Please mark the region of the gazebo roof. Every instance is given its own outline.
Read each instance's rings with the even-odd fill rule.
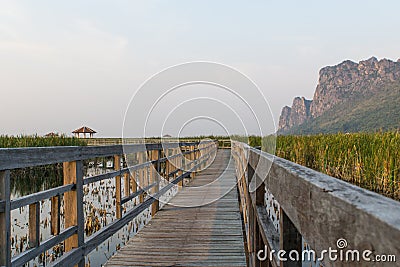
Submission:
[[[45,137],[56,137],[60,135],[58,133],[50,132],[46,134],[45,133]]]
[[[85,126],[82,127],[73,131],[72,133],[93,133],[91,134],[97,133],[97,132],[90,128]]]

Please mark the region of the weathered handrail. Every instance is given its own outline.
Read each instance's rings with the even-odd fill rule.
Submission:
[[[247,247],[249,254],[249,261],[251,266],[302,266],[301,259],[303,253],[307,256],[303,249],[303,238],[319,256],[326,250],[332,249],[344,253],[336,263],[326,255],[320,261],[326,266],[366,266],[382,266],[379,262],[366,262],[362,257],[362,252],[371,251],[369,257],[373,260],[374,255],[400,256],[400,205],[396,201],[294,163],[271,155],[239,142],[232,142],[232,150],[235,160],[242,209],[246,230]],[[271,194],[279,204],[278,210],[279,228],[274,227],[271,217],[266,211],[265,195],[266,190]],[[283,256],[288,261],[282,261],[282,254],[277,258],[278,250],[289,252],[295,250],[299,255],[299,260],[291,261],[287,254]],[[352,260],[353,254],[356,249],[359,253],[360,261]],[[338,247],[338,240],[346,241],[346,247]],[[396,266],[395,262],[386,262],[386,266]],[[293,258],[298,255],[292,253]]]
[[[95,147],[56,147],[34,148],[0,149],[0,225],[1,229],[0,244],[0,266],[21,266],[59,243],[64,242],[65,253],[50,265],[59,266],[84,265],[84,256],[90,252],[142,212],[151,206],[152,217],[158,211],[159,207],[158,199],[175,185],[183,186],[183,179],[190,176],[194,177],[196,170],[207,164],[218,145],[213,141],[208,142],[181,142],[165,148],[175,151],[182,147],[184,152],[180,154],[161,156],[165,153],[162,144],[145,144],[119,145]],[[87,238],[84,238],[83,186],[114,177],[116,184],[116,220]],[[21,168],[52,164],[63,162],[64,185],[37,193],[11,200],[10,195],[10,170]],[[11,211],[29,205],[29,249],[11,258],[10,231],[10,221]],[[114,171],[86,178],[83,177],[83,160],[114,156]],[[39,243],[40,229],[39,202],[46,199],[51,199],[51,224],[53,237]],[[121,169],[121,156],[135,153],[140,163]],[[64,195],[65,229],[60,231],[60,195]],[[139,204],[122,215],[122,209],[123,205],[139,196]],[[170,182],[164,187],[160,188],[160,175]],[[181,154],[190,159],[186,166]],[[124,192],[122,193],[121,179],[122,175],[124,179]],[[149,160],[144,162],[146,152]],[[137,188],[138,183],[142,188]]]

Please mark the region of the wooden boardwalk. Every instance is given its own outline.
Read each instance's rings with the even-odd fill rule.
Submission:
[[[214,163],[208,168],[197,175],[188,186],[184,187],[172,200],[169,204],[164,206],[146,226],[125,246],[119,251],[107,262],[105,266],[246,266],[245,246],[243,239],[242,225],[239,207],[235,176],[234,163],[230,158],[230,150],[219,150]]]

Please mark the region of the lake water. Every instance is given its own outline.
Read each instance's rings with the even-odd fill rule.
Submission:
[[[85,229],[89,231],[85,234],[85,238],[92,233],[96,227],[101,229],[116,219],[115,212],[116,208],[115,197],[115,179],[111,178],[84,186],[84,199]],[[107,261],[119,248],[123,246],[145,225],[151,220],[151,209],[147,209],[128,224],[90,253],[85,260],[87,265],[94,266],[99,266]],[[20,173],[14,176],[12,182],[12,199],[35,192],[61,185],[62,181],[62,170],[46,170],[32,174]],[[12,211],[11,220],[12,257],[28,249],[29,239],[28,231],[29,211],[28,205],[19,209]],[[45,200],[40,202],[40,240],[41,242],[51,237],[50,214],[51,208],[51,204],[50,200]],[[62,244],[48,251],[30,262],[26,266],[43,266],[55,260],[62,252]],[[112,169],[97,167],[92,163],[87,165],[92,167],[85,168],[85,177],[88,177],[112,171]],[[177,185],[170,190],[160,200],[160,204],[167,201],[177,193]],[[123,214],[133,208],[139,201],[138,197],[124,205]],[[61,230],[64,229],[63,208],[63,202],[61,199]],[[160,187],[166,186],[167,182],[160,181]],[[107,161],[107,165],[112,166],[111,161]],[[124,188],[124,179],[121,179],[122,183],[122,188]]]

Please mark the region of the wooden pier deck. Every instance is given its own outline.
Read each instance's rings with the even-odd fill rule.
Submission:
[[[125,246],[119,251],[107,262],[105,266],[246,266],[246,258],[242,224],[237,193],[234,163],[230,156],[230,150],[218,150],[216,158],[211,166],[199,174],[173,198],[169,204],[165,205],[145,227]]]

